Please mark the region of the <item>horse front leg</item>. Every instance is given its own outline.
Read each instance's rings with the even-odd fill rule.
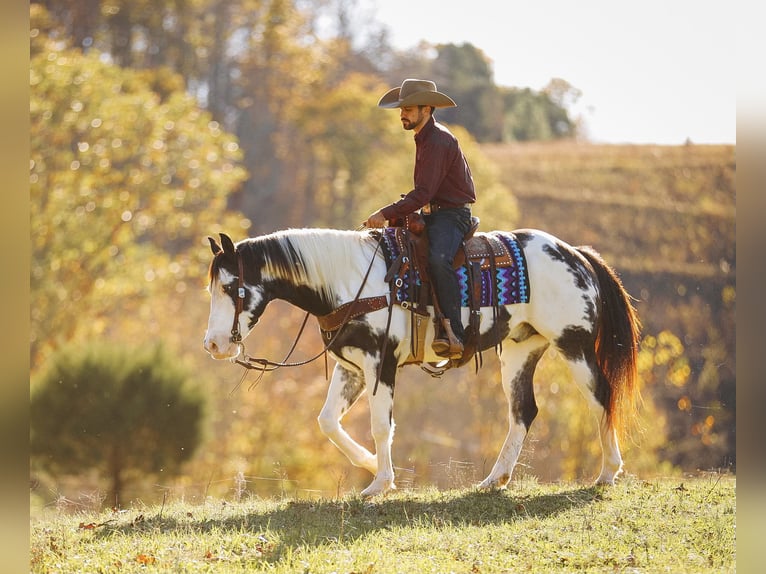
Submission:
[[[335,366],[325,403],[318,417],[318,422],[321,430],[329,439],[350,461],[355,466],[366,469],[373,474],[377,474],[378,465],[376,456],[353,439],[341,425],[341,421],[344,416],[356,402],[366,388],[363,374],[359,371],[352,371],[339,363]]]
[[[365,368],[365,376],[367,383],[371,422],[371,432],[376,446],[377,472],[371,484],[360,493],[364,497],[371,497],[396,488],[394,482],[394,472],[391,452],[395,425],[393,417],[393,402],[396,368],[396,360],[392,355],[388,355],[385,360],[376,390],[375,385],[377,374],[377,361],[372,364],[367,364]]]

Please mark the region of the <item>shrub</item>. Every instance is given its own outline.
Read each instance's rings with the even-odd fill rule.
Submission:
[[[204,404],[201,394],[190,384],[189,375],[160,347],[141,349],[98,345],[82,349],[69,349],[60,352],[51,359],[50,366],[32,386],[30,410],[30,453],[34,462],[53,474],[81,474],[92,469],[111,481],[109,501],[117,505],[126,481],[132,476],[176,472],[182,463],[190,458],[201,441]]]

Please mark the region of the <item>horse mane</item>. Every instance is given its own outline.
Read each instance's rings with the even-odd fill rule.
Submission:
[[[369,263],[374,245],[369,235],[347,230],[303,228],[283,230],[242,241],[238,244],[237,249],[242,251],[246,268],[252,263],[251,258],[257,258],[261,267],[262,280],[281,279],[296,285],[309,287],[320,292],[327,301],[332,303],[338,300],[337,286],[343,283],[338,279],[349,275],[349,271],[360,268],[364,271]]]
[[[212,285],[214,279],[218,277],[218,273],[223,266],[223,252],[219,252],[213,256],[208,271],[208,285]]]

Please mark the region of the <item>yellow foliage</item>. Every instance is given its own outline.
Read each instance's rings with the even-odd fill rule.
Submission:
[[[161,334],[161,323],[178,315],[163,315],[163,311],[181,307],[187,291],[194,291],[204,279],[204,236],[222,226],[237,227],[242,217],[226,212],[226,197],[245,177],[238,143],[188,96],[177,92],[162,99],[147,86],[148,71],[140,74],[104,63],[95,52],[85,55],[38,36],[30,71],[30,209],[32,232],[31,301],[32,369],[37,368],[51,351],[67,341],[97,337],[144,337]]]

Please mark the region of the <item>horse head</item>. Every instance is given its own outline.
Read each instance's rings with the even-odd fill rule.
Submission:
[[[238,356],[242,347],[241,342],[249,333],[257,322],[267,302],[258,281],[254,281],[255,273],[249,268],[250,274],[246,279],[242,248],[234,245],[230,237],[222,233],[220,246],[213,237],[208,238],[214,256],[209,269],[209,284],[208,289],[211,296],[211,304],[208,325],[204,340],[204,348],[215,359],[232,359]]]

